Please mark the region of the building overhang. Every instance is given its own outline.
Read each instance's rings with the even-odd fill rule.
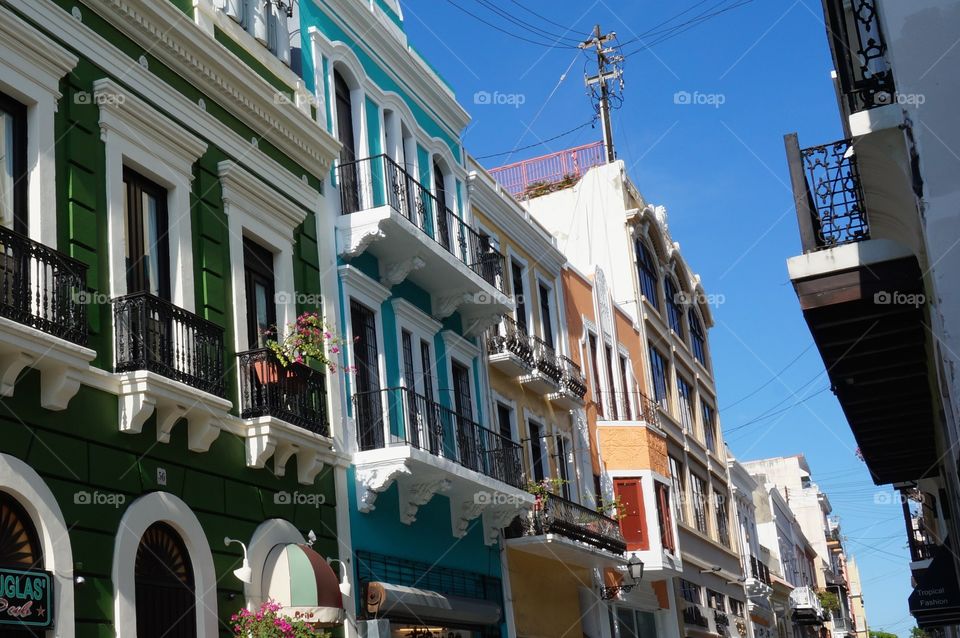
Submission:
[[[508,548],[527,553],[551,560],[587,568],[603,568],[623,566],[627,564],[626,556],[601,549],[556,533],[547,533],[539,535],[508,539],[504,542]]]

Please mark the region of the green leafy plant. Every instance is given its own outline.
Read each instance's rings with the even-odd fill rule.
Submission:
[[[532,182],[527,186],[523,193],[523,198],[536,198],[556,191],[565,189],[576,184],[579,178],[576,174],[570,173],[555,181],[549,181],[543,180]]]
[[[303,619],[302,614],[298,611],[292,619],[280,613],[281,605],[273,601],[266,601],[256,612],[243,608],[230,617],[234,638],[330,638],[331,634],[320,629]]]
[[[898,638],[897,634],[892,633],[883,631],[870,630],[869,633],[870,638]],[[911,631],[911,638],[925,638],[926,636],[925,632],[924,632],[918,628],[913,628]],[[912,630],[917,630],[921,632],[919,635],[914,635]]]
[[[534,481],[528,482],[526,489],[537,498],[537,502],[541,504],[545,503],[549,497],[559,491],[567,481],[557,478],[548,477],[538,481]]]
[[[841,608],[840,601],[836,593],[829,591],[818,591],[817,593],[821,606],[824,610],[832,613],[839,612]]]
[[[285,367],[293,363],[303,364],[309,360],[326,367],[332,372],[336,372],[339,368],[350,369],[345,366],[341,366],[338,362],[345,340],[337,335],[332,328],[327,325],[322,317],[317,312],[304,312],[293,322],[287,325],[286,335],[281,339],[271,338],[266,341],[266,347],[272,351],[281,365]],[[264,332],[266,337],[278,337],[276,328]]]
[[[602,498],[598,504],[597,511],[615,520],[619,521],[625,516],[624,507],[619,496],[615,496],[613,499],[609,500]]]

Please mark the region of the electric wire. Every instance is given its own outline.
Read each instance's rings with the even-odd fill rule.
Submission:
[[[510,154],[543,145],[560,138],[571,134],[595,123],[597,119],[595,115],[594,117],[576,127],[554,136],[545,140],[540,141],[530,145],[503,152],[474,157],[474,159],[479,160],[492,158]]]
[[[450,4],[462,12],[470,16],[476,20],[498,31],[516,39],[548,48],[559,48],[578,49],[578,46],[557,42],[544,42],[530,39],[507,30],[491,22],[463,7],[453,0],[445,0]]]
[[[730,404],[721,408],[720,411],[728,410],[733,407],[754,396],[773,382],[778,379],[781,375],[801,358],[813,347],[814,343],[812,342],[799,354],[763,384],[751,392]]]

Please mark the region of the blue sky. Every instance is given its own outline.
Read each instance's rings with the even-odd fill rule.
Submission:
[[[626,58],[622,107],[614,113],[614,137],[619,157],[648,201],[668,207],[671,233],[708,292],[724,301],[715,310],[716,324],[710,333],[723,425],[733,452],[742,460],[803,452],[841,519],[848,549],[859,561],[870,627],[907,635],[914,624],[906,606],[911,583],[901,510],[888,489],[874,486],[863,463],[855,457],[855,443],[827,381],[786,272],[785,259],[801,250],[782,141],[784,133],[799,132],[801,147],[822,144],[843,136],[829,73],[832,69],[819,0],[753,0]],[[541,142],[590,120],[593,113],[583,82],[586,58],[570,45],[599,22],[604,31],[614,30],[622,43],[644,36],[623,48],[627,53],[659,38],[647,31],[689,7],[697,7],[662,29],[700,14],[737,4],[737,0],[655,2],[651,0],[404,0],[405,25],[411,41],[451,85],[474,119],[462,138],[470,153],[479,157]],[[482,161],[489,167],[600,139],[600,128],[587,128],[529,150]],[[451,1],[502,28],[532,40],[562,43],[552,48],[515,39],[463,13]],[[484,3],[551,33],[535,34],[505,20]],[[513,96],[507,104],[474,104],[478,91]],[[706,104],[675,104],[674,95],[678,92],[698,93]],[[767,418],[739,427],[770,411]],[[522,8],[535,10],[550,23]]]

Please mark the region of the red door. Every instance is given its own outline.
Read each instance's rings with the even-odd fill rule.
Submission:
[[[614,479],[614,490],[620,504],[620,524],[622,533],[627,544],[627,550],[647,550],[649,547],[644,506],[640,479]]]

